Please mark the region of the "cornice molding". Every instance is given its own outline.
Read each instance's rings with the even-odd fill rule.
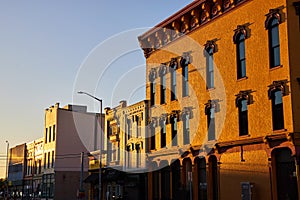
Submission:
[[[170,43],[176,39],[183,36],[191,31],[199,28],[204,24],[213,22],[215,18],[246,2],[251,0],[197,0],[188,5],[184,8],[168,18],[151,29],[142,35],[138,37],[140,45],[144,52],[146,58],[150,56],[153,52]]]

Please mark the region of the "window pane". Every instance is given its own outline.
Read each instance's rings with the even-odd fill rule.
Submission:
[[[282,92],[281,91],[277,91],[274,93],[275,101],[275,105],[282,104]]]
[[[271,39],[272,45],[272,47],[278,46],[279,44],[279,34],[278,25],[271,27],[272,41]]]
[[[279,66],[280,64],[280,47],[278,47],[280,46],[276,47],[272,50],[274,51],[273,56],[274,62],[274,66]]]

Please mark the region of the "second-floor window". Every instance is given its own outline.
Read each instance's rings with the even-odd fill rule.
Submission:
[[[161,119],[163,120],[160,120],[161,136],[161,148],[165,147],[166,145],[166,123],[165,119]]]
[[[208,140],[215,140],[215,108],[214,106],[210,106],[207,110],[207,114],[206,112],[207,118],[207,122],[208,136]]]
[[[272,110],[273,128],[273,130],[279,130],[284,129],[284,117],[283,106],[282,91],[278,89],[275,90],[271,92]]]
[[[53,141],[55,141],[56,133],[56,127],[57,126],[53,125]]]
[[[172,146],[176,146],[178,145],[177,134],[177,118],[178,117],[175,116],[171,117],[171,126],[172,142]]]
[[[186,144],[190,144],[190,124],[189,119],[190,121],[190,115],[188,113],[184,113],[182,117],[183,125],[183,143]]]
[[[46,128],[45,131],[45,143],[47,143],[48,139],[48,128]]]
[[[182,67],[182,96],[184,97],[189,95],[188,92],[189,94],[188,87],[188,64],[184,64]]]
[[[238,105],[239,121],[239,136],[248,135],[248,104],[247,106],[248,102],[247,99],[243,98],[238,101]]]
[[[214,62],[213,53],[213,49],[214,48],[210,47],[205,50],[207,52],[205,53],[206,59],[206,81],[207,89],[214,88]]]

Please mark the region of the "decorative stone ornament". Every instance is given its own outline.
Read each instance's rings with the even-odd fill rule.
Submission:
[[[166,74],[167,72],[167,68],[165,64],[162,64],[159,68],[159,76],[162,76]]]
[[[286,84],[290,81],[286,80],[280,80],[278,81],[273,81],[273,83],[272,84],[267,87],[269,87],[268,94],[269,99],[272,99],[272,95],[273,91],[278,90],[280,90],[282,92],[282,96],[287,96],[289,93],[289,86]]]
[[[218,51],[218,44],[217,46],[216,41],[220,40],[216,38],[212,40],[208,40],[204,46],[205,50],[208,51],[208,49],[212,49],[214,54],[215,53]]]
[[[247,39],[251,36],[251,29],[248,27],[252,24],[248,23],[245,23],[247,24],[239,25],[236,27],[238,28],[234,30],[233,42],[236,44],[237,43],[239,39],[239,35],[242,34],[246,37],[244,38]]]
[[[280,25],[283,21],[284,23],[285,17],[285,13],[283,13],[284,6],[282,6],[274,9],[270,9],[268,14],[266,14],[265,29],[268,29],[270,21],[274,18],[277,18],[278,20],[278,22]]]
[[[155,68],[152,68],[150,71],[149,75],[149,79],[152,83],[157,77],[157,73]]]
[[[181,67],[182,67],[191,63],[191,58],[190,53],[192,52],[184,52],[181,58],[180,63]]]
[[[236,102],[235,100],[236,107],[239,107],[240,103],[241,100],[243,99],[247,100],[247,105],[253,104],[254,102],[253,97],[254,96],[250,94],[255,91],[250,90],[246,90],[244,91],[240,91],[239,94],[235,95],[236,97]]]

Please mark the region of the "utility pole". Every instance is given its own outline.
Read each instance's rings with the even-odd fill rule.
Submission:
[[[80,181],[80,187],[78,195],[79,199],[82,199],[84,196],[83,182],[84,166],[84,152],[81,152],[81,166]]]
[[[9,157],[9,142],[7,141],[6,140],[7,148],[6,163],[6,193],[5,197],[7,197],[4,199],[8,199],[8,191],[9,193],[8,188],[8,171]]]

